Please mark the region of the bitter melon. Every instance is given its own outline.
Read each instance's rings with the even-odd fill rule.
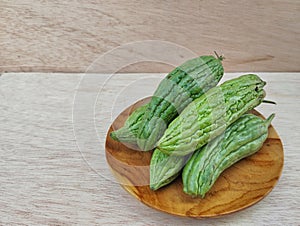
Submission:
[[[190,103],[195,99],[199,97],[208,90],[216,85],[223,76],[224,70],[221,63],[222,57],[206,56],[202,56],[188,61],[176,68],[166,76],[159,85],[149,103],[142,120],[142,124],[138,131],[138,137],[137,144],[141,150],[146,151],[153,149],[156,145],[156,143],[163,134],[169,123]]]
[[[247,74],[234,79],[229,80],[218,86],[211,89],[206,93],[189,104],[179,116],[173,120],[157,144],[157,148],[164,153],[169,154],[182,156],[191,153],[204,145],[225,131],[225,129],[242,115],[260,104],[265,96],[265,92],[263,89],[266,83],[254,74]]]
[[[230,126],[226,130],[223,134],[214,139],[214,140],[201,148],[194,153],[185,166],[182,174],[183,186],[184,192],[190,195],[204,197],[205,195],[210,189],[223,171],[241,159],[253,154],[259,150],[268,136],[268,128],[275,114],[273,114],[266,120],[251,114],[245,114]]]

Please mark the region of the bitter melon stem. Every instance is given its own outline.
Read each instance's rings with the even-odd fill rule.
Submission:
[[[218,60],[219,59],[221,61],[225,59],[225,57],[221,55],[218,55],[216,51],[214,51],[215,54]]]
[[[276,105],[276,102],[269,100],[265,100],[265,99],[261,102],[265,103],[274,104]]]

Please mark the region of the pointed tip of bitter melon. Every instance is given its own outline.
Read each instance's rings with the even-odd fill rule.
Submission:
[[[150,189],[154,191],[159,189],[159,188],[163,186],[163,185],[162,181],[157,180],[157,178],[153,176],[157,176],[152,172],[152,174],[150,171],[150,183],[149,185]]]
[[[110,136],[113,140],[118,141],[119,141],[118,137],[115,131],[112,131],[110,134]]]
[[[159,187],[158,188],[157,184],[151,184],[149,185],[151,190],[154,191],[158,189]]]
[[[268,126],[270,125],[275,116],[275,113],[274,113],[270,115],[265,121]]]

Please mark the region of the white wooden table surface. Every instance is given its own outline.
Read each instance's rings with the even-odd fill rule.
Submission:
[[[35,225],[45,224],[52,225],[166,225],[300,225],[300,219],[300,149],[300,106],[299,101],[300,73],[258,73],[268,84],[266,88],[268,99],[276,101],[276,106],[265,104],[257,109],[266,116],[272,112],[277,113],[273,123],[281,138],[284,145],[285,161],[282,175],[277,185],[271,193],[260,202],[245,210],[219,218],[198,220],[173,216],[150,208],[141,203],[125,191],[114,180],[109,171],[105,161],[104,145],[106,133],[110,124],[120,111],[133,102],[151,94],[162,77],[162,74],[117,74],[112,76],[104,75],[60,74],[32,74],[11,73],[0,76],[0,225],[14,225],[18,224]],[[225,80],[238,74],[225,74]]]

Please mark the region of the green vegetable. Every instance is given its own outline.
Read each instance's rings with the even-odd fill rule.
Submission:
[[[211,89],[206,93],[188,105],[184,110],[169,126],[162,137],[157,144],[157,148],[161,151],[167,154],[182,156],[186,155],[205,145],[207,143],[225,131],[225,129],[242,115],[248,111],[259,105],[262,101],[265,95],[263,88],[266,83],[256,75],[252,74],[248,74],[225,82],[219,86]]]
[[[211,88],[217,85],[217,84],[223,75],[224,71],[221,63],[222,57],[216,58],[213,56],[202,56],[188,61],[176,68],[166,76],[159,85],[153,96],[143,117],[143,121],[138,132],[138,139],[137,144],[141,150],[146,151],[153,149],[155,147],[158,140],[163,134],[168,125],[188,104]]]
[[[273,113],[266,121],[257,116],[250,114],[245,114],[238,119],[237,121],[227,128],[225,132],[206,145],[195,152],[189,160],[184,168],[182,175],[183,185],[183,189],[185,193],[195,196],[200,196],[204,197],[205,195],[210,189],[223,171],[241,159],[253,154],[261,148],[268,135],[268,127],[274,117]]]
[[[142,120],[141,120],[148,105],[146,104],[139,107],[129,115],[129,116],[125,122],[123,127],[110,133],[110,135],[114,140],[118,141],[132,144],[136,144],[138,130],[141,124]]]
[[[163,153],[157,149],[155,149],[152,155],[151,161],[150,164],[150,187],[152,190],[156,190],[168,184],[177,178],[177,177],[191,155],[183,156],[175,156],[167,155]]]

